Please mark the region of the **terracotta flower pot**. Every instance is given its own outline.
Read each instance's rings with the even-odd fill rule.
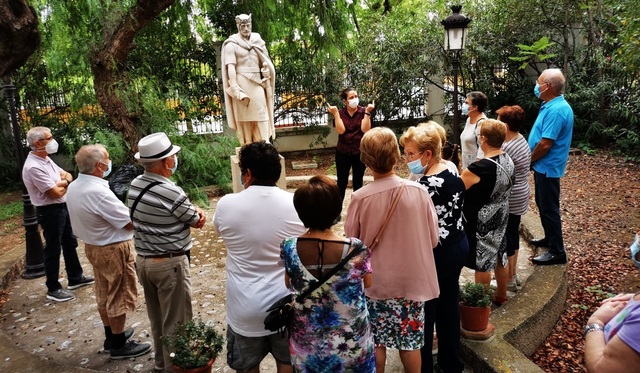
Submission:
[[[211,373],[212,371],[212,366],[215,361],[215,358],[212,358],[208,363],[207,365],[201,367],[191,368],[181,368],[176,366],[172,366],[173,370],[177,373]]]
[[[461,327],[466,330],[471,331],[481,331],[486,329],[489,321],[490,307],[471,307],[460,304],[460,313]]]

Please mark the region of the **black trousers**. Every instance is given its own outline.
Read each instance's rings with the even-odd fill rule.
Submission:
[[[336,157],[335,157],[337,177],[337,182],[343,201],[345,196],[349,177],[350,170],[353,169],[352,183],[354,192],[355,191],[362,187],[364,174],[366,168],[365,164],[360,161],[360,154],[352,155],[342,153],[336,150]]]
[[[43,234],[46,241],[44,249],[44,263],[46,279],[46,285],[49,292],[56,291],[62,287],[58,280],[60,265],[60,254],[62,253],[64,258],[68,282],[77,283],[82,279],[83,271],[77,253],[76,249],[78,245],[76,237],[73,233],[67,208],[66,203],[60,203],[36,207],[37,219],[43,230]]]

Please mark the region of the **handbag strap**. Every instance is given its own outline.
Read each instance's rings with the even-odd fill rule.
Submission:
[[[363,251],[364,245],[361,244],[360,246],[355,248],[338,264],[333,268],[324,276],[319,280],[311,283],[311,284],[307,290],[295,298],[296,303],[300,303],[308,296],[314,291],[321,286],[347,264],[347,262],[357,254]]]
[[[160,181],[156,181],[149,183],[138,195],[134,201],[130,209],[130,217],[133,222],[133,215],[135,211],[137,205],[141,199],[142,196],[149,190],[153,187],[153,186],[158,185],[163,183]]]
[[[380,228],[377,233],[369,247],[371,251],[376,247],[379,241],[380,237],[382,233],[386,227],[393,213],[406,186],[406,182],[403,181],[402,185],[399,191],[395,197],[393,201],[390,209],[387,215],[385,220]]]

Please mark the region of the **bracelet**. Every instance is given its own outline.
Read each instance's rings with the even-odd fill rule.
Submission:
[[[604,331],[603,327],[600,324],[594,323],[590,324],[589,324],[584,328],[584,332],[585,336],[590,333],[596,331],[600,331],[604,332]]]
[[[371,113],[367,112],[364,112],[365,115],[371,116]]]

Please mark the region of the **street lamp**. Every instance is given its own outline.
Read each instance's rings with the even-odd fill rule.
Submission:
[[[453,61],[452,65],[453,69],[453,110],[454,114],[452,128],[454,143],[460,145],[460,111],[458,103],[458,74],[460,67],[460,54],[467,42],[467,28],[472,19],[460,14],[461,5],[450,6],[453,13],[441,22],[445,29],[445,37],[444,46],[445,50],[453,52]]]
[[[38,228],[38,224],[35,209],[30,200],[29,195],[23,182],[22,184],[22,196],[24,213],[23,216],[23,225],[25,229],[26,252],[25,257],[25,270],[22,274],[22,278],[31,279],[41,277],[45,275],[43,257],[43,243]],[[15,86],[7,79],[5,79],[3,90],[7,100],[8,106],[16,149],[16,158],[20,176],[25,159],[21,137],[21,132],[18,123],[15,100]]]

